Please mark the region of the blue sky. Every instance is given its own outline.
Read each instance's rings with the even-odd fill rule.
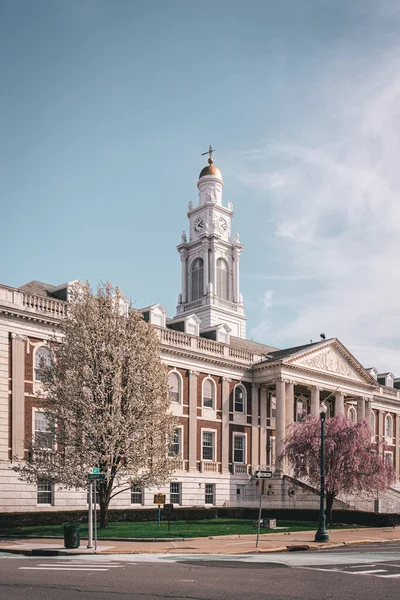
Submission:
[[[338,338],[366,365],[400,374],[400,273],[400,194],[399,143],[400,115],[400,6],[397,0],[251,0],[246,3],[233,0],[145,0],[2,0],[0,7],[0,127],[1,283],[16,287],[34,278],[57,285],[68,280],[110,281],[121,288],[138,308],[160,301],[173,317],[180,286],[180,260],[175,248],[187,223],[187,202],[197,200],[196,182],[210,141],[216,149],[215,161],[225,177],[224,200],[234,202],[235,224],[245,246],[241,264],[241,283],[248,319],[248,337],[280,347],[316,341],[321,333]]]

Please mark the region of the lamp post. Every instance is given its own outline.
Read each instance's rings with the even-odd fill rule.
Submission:
[[[321,460],[320,461],[320,501],[319,524],[318,529],[315,535],[315,541],[322,542],[329,541],[329,535],[326,529],[325,504],[324,493],[325,495],[325,483],[324,460],[324,427],[327,411],[327,407],[323,401],[320,405],[319,409],[321,425],[321,433],[320,438],[321,442],[320,453]]]

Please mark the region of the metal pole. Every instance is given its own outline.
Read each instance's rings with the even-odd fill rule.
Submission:
[[[319,522],[319,526],[317,531],[315,535],[315,541],[329,541],[329,535],[326,529],[326,520],[324,503],[325,487],[324,460],[324,425],[326,416],[325,413],[321,413],[321,444],[320,485],[320,505]]]
[[[89,496],[88,501],[89,499],[88,506],[88,541],[87,548],[93,548],[93,528],[92,530],[93,522],[93,515],[92,494],[92,481],[89,481]]]
[[[261,522],[262,506],[262,499],[264,491],[264,480],[260,480],[259,483],[260,485],[261,483],[260,496],[259,513],[258,518],[257,529],[257,533],[256,546],[257,548],[259,543],[260,527]]]
[[[97,550],[97,480],[96,480],[93,487],[94,491],[94,545],[95,553]]]

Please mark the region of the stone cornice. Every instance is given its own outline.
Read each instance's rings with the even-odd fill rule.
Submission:
[[[31,321],[39,323],[51,325],[59,327],[60,323],[60,319],[54,317],[48,316],[44,314],[31,312],[20,310],[10,307],[0,306],[0,315],[3,315],[7,317],[15,318],[19,320]]]

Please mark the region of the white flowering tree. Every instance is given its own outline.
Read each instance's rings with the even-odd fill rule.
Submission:
[[[42,408],[47,420],[48,434],[31,440],[28,458],[15,468],[22,479],[34,483],[43,479],[65,488],[87,488],[87,474],[90,467],[99,467],[106,479],[98,482],[100,509],[100,527],[107,527],[109,500],[134,485],[144,487],[160,485],[168,480],[175,466],[168,452],[173,437],[175,422],[170,412],[167,372],[160,359],[157,335],[154,330],[137,311],[129,309],[123,311],[124,299],[120,292],[109,284],[99,286],[95,295],[87,283],[73,289],[67,317],[60,324],[62,342],[53,341],[49,344],[52,360],[41,365],[40,374],[44,390]]]

